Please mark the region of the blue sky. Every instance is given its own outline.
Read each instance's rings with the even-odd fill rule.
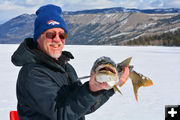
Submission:
[[[1,0],[0,3],[0,24],[3,23],[12,18],[25,13],[32,14],[34,14],[37,9],[41,6],[47,4],[54,4],[58,5],[62,7],[63,11],[73,11],[89,9],[98,9],[103,8],[118,7],[133,8],[144,9],[163,8],[180,8],[180,0]]]

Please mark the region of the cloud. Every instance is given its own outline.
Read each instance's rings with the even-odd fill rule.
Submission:
[[[139,1],[137,2],[136,0],[132,1],[134,0],[128,0],[120,2],[120,5],[122,5],[122,7],[129,8],[138,8],[138,5]]]
[[[47,4],[55,4],[60,6],[64,5],[62,3],[58,2],[56,1],[58,0],[12,0],[14,1],[8,0],[3,0],[5,1],[0,1],[0,24],[6,21],[19,15],[27,13],[28,14],[34,14],[37,9],[41,6]]]
[[[1,12],[0,17],[0,22],[2,23],[10,19],[22,14],[27,13],[31,14],[34,13],[35,9],[38,9],[35,7],[28,7],[21,5],[16,4],[16,2],[14,1],[3,1],[5,2],[1,2],[0,5],[0,14]]]
[[[169,8],[180,8],[180,0],[174,0],[168,1],[170,0],[165,0],[164,3],[164,7]]]
[[[17,4],[17,3],[13,1],[14,2],[6,1],[0,4],[0,11],[3,11],[8,13],[13,12],[9,15],[13,15],[13,13],[19,14],[19,13],[23,14],[21,13],[33,13],[37,7],[35,6],[28,7],[25,5],[19,5],[20,3]]]
[[[103,8],[114,7],[116,4],[113,2],[109,0],[77,0],[75,3],[75,0],[68,0],[66,3],[64,0],[63,4],[64,3],[63,9],[67,11],[67,10],[70,11],[80,10],[91,9],[99,9]]]

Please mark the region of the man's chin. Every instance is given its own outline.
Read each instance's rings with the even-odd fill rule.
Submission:
[[[55,59],[57,59],[61,56],[61,52],[60,54],[50,54],[48,55]]]

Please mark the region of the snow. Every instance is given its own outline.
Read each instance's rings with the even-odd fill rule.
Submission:
[[[180,47],[138,47],[116,46],[90,46],[66,45],[64,50],[68,50],[72,52],[75,58],[75,59],[69,62],[75,67],[79,77],[85,76],[90,74],[90,70],[92,66],[94,61],[99,57],[104,56],[108,56],[112,58],[115,62],[120,62],[129,57],[132,56],[131,65],[134,65],[134,70],[152,79],[154,84],[155,85],[145,88],[143,87],[139,89],[138,94],[139,101],[136,102],[133,91],[131,80],[128,80],[125,85],[120,88],[120,89],[123,94],[122,96],[118,93],[111,97],[109,101],[103,105],[103,106],[93,113],[86,116],[86,120],[153,120],[165,120],[165,105],[180,105],[180,66]],[[11,56],[15,50],[19,45],[0,45],[0,80],[0,120],[9,120],[9,110],[16,110],[16,91],[15,93],[17,76],[20,68],[14,66],[11,62]],[[86,79],[81,81],[84,82],[89,79]]]
[[[173,28],[166,31],[164,33],[178,31],[176,30],[180,29],[180,27],[175,27],[177,28]]]
[[[118,36],[130,34],[130,32],[122,32],[124,33],[119,33],[109,37],[110,38],[118,37]]]

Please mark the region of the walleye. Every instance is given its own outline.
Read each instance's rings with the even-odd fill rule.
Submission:
[[[153,83],[151,79],[133,70],[133,66],[131,65],[129,65],[132,58],[133,57],[130,57],[124,60],[123,62],[116,64],[111,58],[103,56],[103,57],[98,58],[94,63],[93,68],[92,66],[91,72],[95,72],[96,78],[97,81],[103,83],[103,82],[107,82],[108,85],[107,90],[112,88],[120,93],[122,92],[118,89],[118,86],[115,84],[117,84],[120,78],[123,71],[124,67],[129,67],[129,76],[128,76],[132,81],[132,83],[136,100],[138,101],[137,92],[138,94],[138,89],[143,86],[144,87],[150,86],[154,84]],[[121,87],[122,87],[127,80],[125,81],[120,82],[119,87]],[[87,77],[78,78],[81,79],[86,78],[90,76],[85,76]]]

